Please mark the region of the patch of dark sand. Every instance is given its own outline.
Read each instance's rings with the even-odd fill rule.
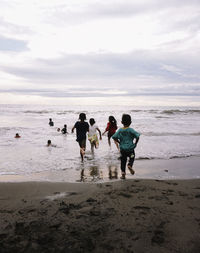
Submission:
[[[131,194],[124,192],[119,192],[118,195],[126,198],[131,198],[133,196]]]
[[[7,203],[7,207],[0,210],[13,210],[13,213],[4,212],[0,213],[3,223],[3,227],[0,227],[0,252],[4,253],[13,252],[46,252],[93,252],[97,253],[108,252],[133,252],[141,253],[145,252],[160,253],[197,253],[200,248],[198,243],[200,236],[199,198],[194,197],[199,194],[193,189],[200,186],[200,181],[178,181],[177,185],[157,182],[153,180],[142,180],[136,184],[135,180],[128,180],[125,182],[117,182],[112,184],[112,188],[107,186],[89,185],[87,189],[78,194],[67,196],[51,201],[42,202],[42,199],[26,197],[27,203],[23,203],[20,196],[20,204]],[[55,191],[55,186],[53,192],[69,192],[67,191]],[[137,190],[137,194],[132,193],[133,190]],[[191,199],[187,199],[189,195]],[[173,201],[173,205],[169,203]],[[185,245],[190,245],[189,248]]]

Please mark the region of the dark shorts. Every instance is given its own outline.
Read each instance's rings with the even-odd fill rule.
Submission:
[[[109,139],[115,134],[113,133],[108,132],[108,137]]]
[[[86,139],[81,139],[83,140],[77,140],[77,141],[79,144],[80,148],[85,148],[86,146]]]
[[[127,151],[122,151],[122,150],[120,151],[121,155],[121,171],[124,172],[126,171],[126,167],[127,159],[129,158],[128,166],[129,164],[132,168],[135,158],[135,152],[133,148],[133,150]]]

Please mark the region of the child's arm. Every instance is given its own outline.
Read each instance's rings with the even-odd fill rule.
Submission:
[[[102,140],[101,132],[99,128],[95,128],[98,130],[100,136],[100,140]]]
[[[107,131],[106,130],[101,134],[104,135]]]
[[[74,127],[73,127],[71,132],[73,133],[75,128],[75,124]]]
[[[109,121],[105,130],[102,135],[104,135],[108,130],[109,132],[110,125]]]
[[[115,133],[112,137],[112,138],[115,142],[120,143],[120,141],[116,135],[115,137],[116,133]]]
[[[119,131],[120,131],[119,129],[116,133],[115,132],[113,136],[112,134],[112,138],[115,142],[120,143],[119,136]]]
[[[120,143],[119,139],[115,138],[112,137],[115,142]]]
[[[139,140],[139,137],[137,137],[135,143],[135,147],[136,147]]]

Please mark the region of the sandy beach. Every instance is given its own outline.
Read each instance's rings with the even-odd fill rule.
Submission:
[[[170,252],[191,253],[200,253],[200,180],[143,180],[133,179],[102,184],[30,182],[20,183],[0,183],[0,252],[104,252],[128,252],[141,253],[145,252],[166,253]]]

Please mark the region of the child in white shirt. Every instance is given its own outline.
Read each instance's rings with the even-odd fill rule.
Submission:
[[[94,150],[94,146],[96,148],[98,148],[99,144],[97,133],[97,131],[99,132],[100,140],[102,139],[101,134],[101,132],[97,125],[96,126],[94,118],[91,118],[89,121],[90,125],[89,127],[88,138],[89,142],[90,140],[91,146],[91,150],[93,154]]]

